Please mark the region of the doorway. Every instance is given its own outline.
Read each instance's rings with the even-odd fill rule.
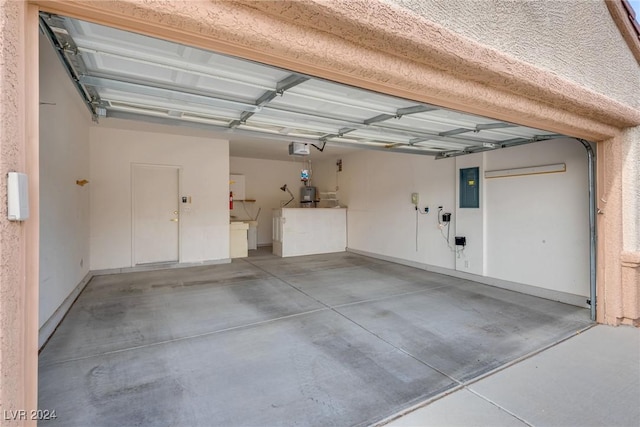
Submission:
[[[133,164],[132,169],[132,189],[133,223],[132,243],[133,265],[175,262],[179,261],[179,209],[178,200],[179,178],[179,167],[173,166]]]

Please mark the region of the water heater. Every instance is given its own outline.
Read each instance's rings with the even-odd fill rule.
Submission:
[[[305,204],[305,203],[309,204],[316,201],[316,187],[306,186],[303,187],[301,187],[301,191],[300,198],[301,203]]]

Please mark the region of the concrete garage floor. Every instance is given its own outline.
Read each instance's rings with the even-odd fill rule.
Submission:
[[[450,394],[391,422],[389,426],[565,426],[620,426],[636,427],[640,425],[640,329],[629,327],[612,327],[599,325],[572,338],[485,378],[467,384]]]
[[[255,256],[224,265],[184,268],[93,277],[39,356],[39,409],[56,410],[57,418],[40,425],[89,426],[183,426],[364,425],[375,424],[428,399],[465,387],[479,376],[589,328],[588,310],[349,253],[321,255],[281,259],[260,251]]]

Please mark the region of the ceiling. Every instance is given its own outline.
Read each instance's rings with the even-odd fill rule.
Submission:
[[[314,144],[314,151],[339,155],[353,149],[372,149],[430,155],[442,158],[556,138],[562,135],[381,94],[320,79],[257,63],[66,17],[41,13],[41,28],[50,39],[96,121],[104,117],[131,119],[209,129],[230,140],[230,153],[237,156],[280,159],[288,157],[287,145],[292,141]]]

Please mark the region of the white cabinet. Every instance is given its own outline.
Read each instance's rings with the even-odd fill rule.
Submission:
[[[230,225],[230,258],[240,258],[248,256],[248,245],[247,232],[250,224],[243,222],[232,222]]]
[[[282,208],[273,210],[273,253],[283,257],[338,252],[346,251],[347,242],[346,223],[347,210],[342,208]]]
[[[256,221],[245,221],[248,225],[248,249],[251,250],[256,250],[257,248],[257,232],[258,222]]]

